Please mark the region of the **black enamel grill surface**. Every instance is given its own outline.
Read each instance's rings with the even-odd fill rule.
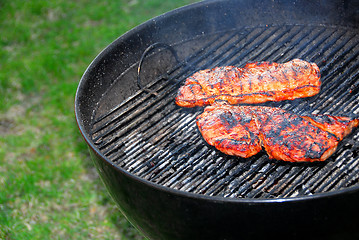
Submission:
[[[206,143],[202,138],[197,128],[195,118],[204,108],[181,108],[173,102],[178,89],[188,76],[199,70],[217,66],[234,65],[242,68],[247,62],[260,61],[284,62],[297,58],[317,63],[321,70],[322,88],[318,95],[310,98],[274,103],[268,103],[264,105],[280,107],[298,114],[308,113],[353,116],[359,114],[359,73],[358,69],[359,37],[355,29],[332,26],[315,26],[285,25],[283,26],[261,26],[250,28],[235,29],[211,35],[202,34],[186,41],[171,45],[178,55],[178,60],[173,56],[173,52],[165,48],[159,48],[148,55],[148,61],[144,60],[140,72],[142,89],[137,88],[132,95],[122,99],[117,97],[121,87],[122,78],[133,78],[133,82],[137,81],[137,65],[133,66],[119,76],[103,97],[93,115],[93,141],[102,153],[121,168],[139,177],[157,184],[178,190],[213,196],[221,196],[229,198],[283,198],[315,194],[352,187],[359,184],[359,133],[358,128],[343,140],[334,154],[326,162],[310,163],[290,163],[268,159],[264,151],[250,158],[246,159],[224,155]]]

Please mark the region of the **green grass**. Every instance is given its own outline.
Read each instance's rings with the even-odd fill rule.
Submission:
[[[193,1],[188,0],[168,1],[157,0],[105,1],[84,0],[72,1],[67,0],[51,1],[13,1],[0,1],[0,187],[0,239],[144,239],[141,235],[135,230],[123,216],[108,195],[90,160],[87,148],[77,128],[74,118],[73,108],[75,92],[80,78],[88,65],[100,51],[124,32],[153,17]]]

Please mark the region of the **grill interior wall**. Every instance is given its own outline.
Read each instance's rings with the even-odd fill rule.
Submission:
[[[93,141],[104,155],[125,170],[149,181],[175,189],[207,195],[237,198],[267,198],[290,197],[313,194],[347,188],[358,184],[359,162],[359,131],[356,130],[342,141],[336,153],[325,162],[296,164],[270,160],[264,152],[248,159],[243,159],[222,154],[205,143],[195,125],[195,118],[204,108],[185,109],[179,107],[173,102],[178,88],[188,76],[201,69],[212,68],[216,66],[233,65],[241,67],[249,61],[264,61],[285,62],[297,57],[317,64],[321,70],[322,80],[322,88],[318,95],[310,98],[264,104],[270,106],[276,106],[299,114],[306,113],[341,115],[359,114],[358,74],[359,36],[356,29],[326,26],[283,25],[285,26],[264,26],[252,28],[245,28],[210,35],[198,36],[193,39],[173,45],[182,62],[177,63],[169,51],[160,48],[150,56],[140,78],[147,84],[144,90],[139,89],[131,96],[123,100],[117,97],[126,78],[136,82],[136,64],[117,79],[99,103],[94,116]],[[156,61],[169,63],[156,66]]]

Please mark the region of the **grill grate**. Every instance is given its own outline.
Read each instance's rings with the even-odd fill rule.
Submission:
[[[247,159],[243,159],[224,155],[205,143],[197,129],[194,118],[204,110],[200,108],[185,109],[179,107],[173,102],[179,85],[189,76],[200,69],[212,68],[216,66],[231,65],[241,66],[250,61],[264,61],[285,62],[294,58],[298,58],[317,63],[321,70],[322,78],[322,88],[320,94],[311,98],[265,104],[271,106],[278,106],[296,113],[314,113],[338,115],[359,114],[359,71],[358,73],[359,37],[355,29],[330,26],[314,26],[286,25],[284,26],[265,26],[240,29],[208,36],[200,36],[192,40],[203,44],[198,50],[186,56],[184,60],[146,86],[146,90],[139,90],[135,94],[105,113],[95,112],[93,132],[93,141],[104,155],[124,169],[146,180],[168,187],[184,191],[213,196],[221,196],[233,198],[275,198],[308,195],[351,187],[359,184],[359,131],[355,130],[351,135],[344,139],[332,157],[325,162],[296,164],[270,160],[264,152]],[[178,51],[184,47],[180,44],[172,46]],[[191,40],[185,43],[191,44]]]

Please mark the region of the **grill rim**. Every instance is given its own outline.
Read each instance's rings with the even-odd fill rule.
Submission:
[[[302,237],[308,240],[342,235],[357,239],[359,233],[357,228],[359,208],[357,204],[359,197],[359,192],[357,188],[349,187],[342,191],[330,192],[311,196],[276,199],[242,199],[224,198],[216,196],[206,196],[180,191],[155,184],[136,177],[116,166],[99,152],[90,137],[91,131],[85,131],[90,128],[92,109],[97,106],[94,98],[99,97],[90,94],[102,94],[93,90],[94,87],[104,87],[98,85],[97,81],[102,79],[100,74],[85,80],[88,71],[94,73],[100,69],[92,69],[94,62],[101,63],[104,59],[96,58],[86,71],[79,85],[75,98],[75,108],[76,120],[81,133],[88,145],[92,159],[98,173],[112,198],[126,218],[145,236],[151,239],[193,239],[193,237],[211,239],[237,239],[239,235],[246,239],[260,239],[267,238],[272,235],[278,239],[287,239],[291,237],[295,239]]]
[[[225,202],[252,203],[262,203],[304,201],[311,199],[315,199],[324,198],[353,193],[359,191],[359,186],[353,186],[343,189],[326,192],[318,193],[311,195],[302,195],[294,197],[264,198],[261,197],[257,198],[236,198],[216,196],[211,196],[195,193],[179,190],[164,186],[144,179],[135,175],[128,171],[123,169],[104,155],[96,146],[91,137],[91,131],[86,129],[80,108],[81,98],[86,97],[83,93],[87,83],[88,76],[92,74],[93,68],[103,60],[109,52],[110,53],[115,47],[115,43],[124,42],[133,35],[133,33],[146,28],[148,23],[158,21],[166,15],[166,18],[177,14],[191,8],[200,7],[207,4],[202,2],[199,2],[176,9],[158,16],[143,23],[132,29],[116,39],[102,50],[95,58],[87,68],[82,76],[77,89],[75,97],[75,116],[78,127],[82,136],[92,151],[107,164],[118,172],[125,175],[131,179],[158,190],[168,192],[175,195],[192,198],[198,198],[210,201]],[[339,26],[351,28],[351,26]]]

